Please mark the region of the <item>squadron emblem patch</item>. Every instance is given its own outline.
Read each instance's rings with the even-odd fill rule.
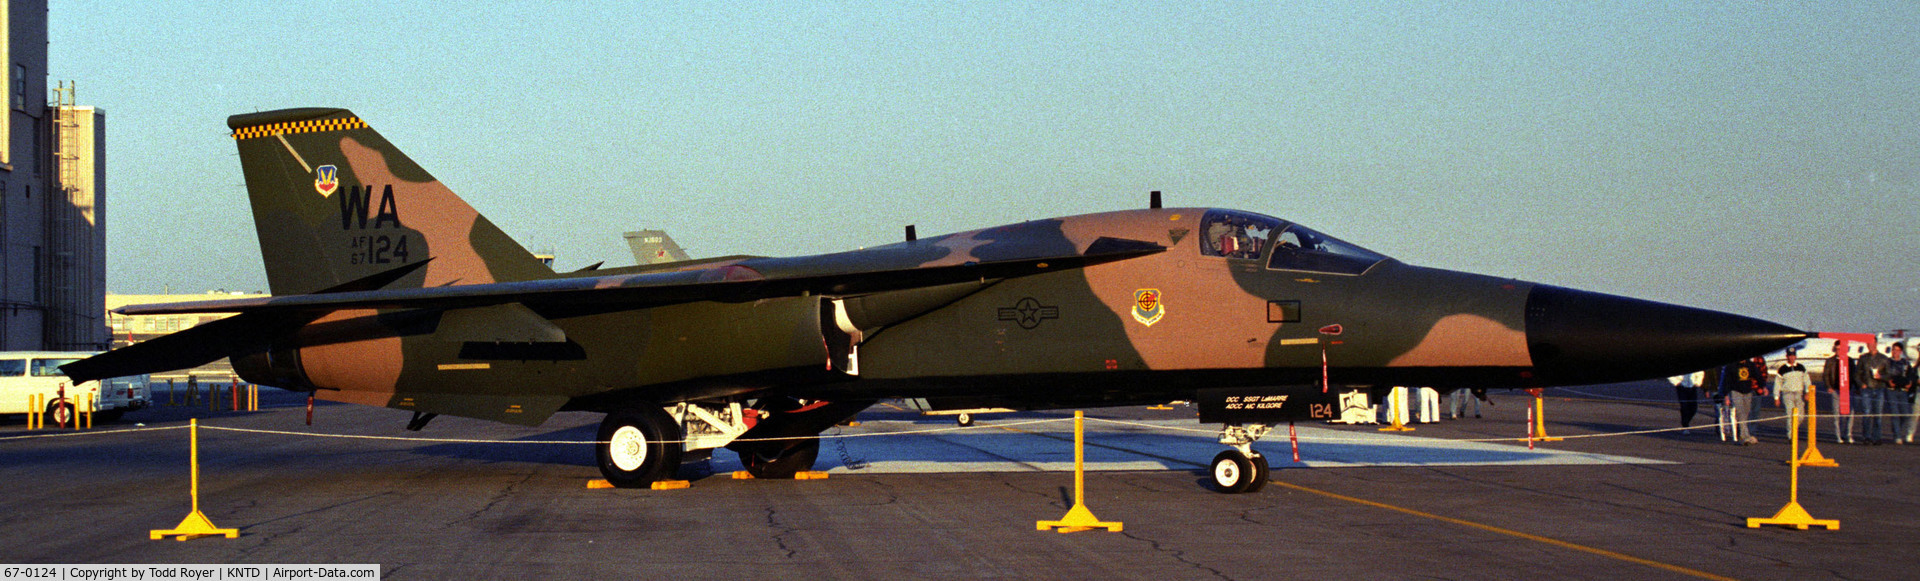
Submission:
[[[330,197],[332,193],[335,193],[339,184],[337,176],[337,168],[333,165],[323,165],[315,168],[316,179],[314,184],[316,191],[324,197]]]
[[[1135,320],[1146,326],[1151,326],[1160,321],[1165,313],[1165,308],[1161,291],[1157,289],[1140,289],[1135,291],[1135,299],[1136,303],[1132,311],[1132,315]]]

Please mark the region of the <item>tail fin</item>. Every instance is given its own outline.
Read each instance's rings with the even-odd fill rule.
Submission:
[[[690,256],[663,230],[642,230],[635,232],[628,232],[624,235],[629,244],[638,265],[649,265],[690,260]]]
[[[301,108],[231,116],[228,121],[237,144],[272,294],[281,295],[310,293],[432,259],[431,263],[393,282],[388,289],[531,280],[552,277],[553,271],[346,109]]]

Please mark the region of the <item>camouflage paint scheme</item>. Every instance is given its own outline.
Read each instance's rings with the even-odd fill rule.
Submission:
[[[1406,264],[1382,256],[1353,273],[1274,268],[1268,261],[1278,242],[1245,258],[1208,254],[1221,218],[1267,223],[1266,238],[1299,226],[1250,213],[1200,208],[1153,208],[1039,220],[824,255],[786,258],[733,257],[556,274],[346,109],[291,109],[232,117],[273,297],[129,307],[127,313],[240,312],[239,316],[105,354],[66,368],[76,379],[178,369],[229,356],[248,381],[315,393],[325,399],[534,425],[561,409],[615,411],[684,401],[755,397],[867,400],[890,397],[983,398],[1021,409],[1189,400],[1202,387],[1316,384],[1325,360],[1334,385],[1528,387],[1660,377],[1731,361],[1793,342],[1805,334],[1745,317]]]

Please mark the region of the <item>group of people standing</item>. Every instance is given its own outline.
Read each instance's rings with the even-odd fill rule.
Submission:
[[[1839,402],[1842,365],[1847,369],[1847,413],[1842,413],[1831,403],[1821,411],[1834,417],[1834,432],[1837,442],[1878,445],[1882,443],[1913,444],[1916,428],[1920,426],[1920,406],[1915,406],[1915,386],[1920,383],[1920,366],[1908,360],[1904,343],[1893,343],[1884,353],[1873,349],[1855,359],[1839,353],[1825,360],[1821,384],[1832,402]],[[1759,357],[1680,377],[1674,381],[1680,405],[1682,429],[1685,434],[1698,408],[1697,394],[1706,393],[1727,418],[1732,442],[1749,446],[1758,442],[1749,429],[1757,403],[1768,396],[1789,415],[1788,430],[1798,430],[1800,417],[1806,413],[1806,396],[1814,387],[1806,367],[1798,361],[1797,352],[1787,351],[1784,363],[1770,372],[1764,359]]]
[[[1914,443],[1916,424],[1920,424],[1920,409],[1915,406],[1916,367],[1907,359],[1905,343],[1896,342],[1884,353],[1871,349],[1860,357],[1850,360],[1838,354],[1826,360],[1827,371],[1823,373],[1825,386],[1830,393],[1838,393],[1840,365],[1848,365],[1850,406],[1853,414],[1834,416],[1834,432],[1840,442],[1876,445],[1888,442],[1898,444]],[[1883,428],[1888,437],[1882,439]]]

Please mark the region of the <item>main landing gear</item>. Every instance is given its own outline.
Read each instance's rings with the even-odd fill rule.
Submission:
[[[598,465],[604,477],[615,486],[623,488],[648,487],[655,481],[669,478],[677,473],[684,450],[682,428],[660,408],[648,406],[608,413],[597,434],[596,445]]]
[[[1228,494],[1255,492],[1263,488],[1270,477],[1269,465],[1265,457],[1252,449],[1251,444],[1271,431],[1271,427],[1263,424],[1224,425],[1220,437],[1220,442],[1233,447],[1215,456],[1210,466],[1210,474],[1217,491]]]
[[[737,451],[744,469],[757,479],[773,479],[792,478],[799,473],[810,470],[816,461],[820,450],[820,441],[816,436],[802,440],[790,441],[784,446],[767,446],[745,447]]]
[[[799,473],[811,470],[819,454],[820,444],[818,434],[852,417],[873,404],[875,400],[862,400],[831,402],[776,398],[759,400],[757,407],[762,410],[763,417],[747,433],[725,447],[738,453],[746,471],[756,478],[767,479],[792,478]]]
[[[684,458],[706,458],[714,448],[725,447],[739,454],[745,472],[762,479],[792,478],[813,468],[821,449],[818,434],[873,404],[872,399],[843,402],[806,401],[789,398],[762,398],[754,401],[684,402],[666,407],[644,404],[608,413],[598,432],[596,450],[598,465],[605,480],[619,488],[647,488],[657,481],[675,478]]]

